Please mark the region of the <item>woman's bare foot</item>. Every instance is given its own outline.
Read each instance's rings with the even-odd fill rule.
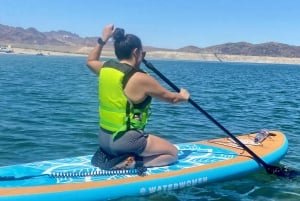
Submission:
[[[129,156],[129,157],[124,160],[124,161],[119,163],[110,169],[131,169],[135,168],[135,166],[136,162],[134,157],[133,156]]]

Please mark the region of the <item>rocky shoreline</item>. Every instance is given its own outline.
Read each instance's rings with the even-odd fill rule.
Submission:
[[[256,63],[289,64],[293,64],[300,65],[300,58],[279,57],[261,56],[256,56],[234,55],[217,54],[207,53],[208,54],[202,53],[194,53],[174,51],[159,51],[156,50],[152,51],[147,51],[147,59],[153,59],[176,60],[201,61],[224,62],[237,62]],[[74,52],[65,52],[45,50],[38,49],[18,48],[13,48],[13,54],[27,54],[31,55],[58,56],[81,56],[85,57],[92,48],[88,47],[86,48],[82,48],[78,51]],[[101,56],[106,57],[114,57],[114,52],[110,49],[104,49]]]

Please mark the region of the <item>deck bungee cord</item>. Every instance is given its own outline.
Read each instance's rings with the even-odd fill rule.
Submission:
[[[122,175],[136,175],[143,176],[145,173],[146,169],[141,167],[142,168],[132,169],[125,169],[105,170],[94,170],[85,172],[81,172],[75,171],[77,172],[68,171],[54,172],[36,175],[31,175],[18,177],[14,176],[0,176],[0,182],[4,181],[25,180],[40,177],[49,176],[47,177],[58,179],[63,178],[67,178],[86,177],[105,176]]]
[[[17,177],[15,176],[0,176],[0,182],[3,181],[7,181],[24,180],[47,176],[48,177],[56,179],[70,178],[85,177],[107,176],[124,175],[131,175],[146,176],[146,174],[147,168],[143,167],[138,167],[140,168],[128,169],[123,169],[107,170],[97,169],[89,171],[62,171],[46,173],[41,174],[37,175],[30,175]],[[233,158],[241,154],[235,153],[217,152],[213,152],[214,155],[220,155],[224,156],[225,155],[229,156],[228,159]],[[196,153],[203,154],[212,154],[212,152],[210,151],[199,151]],[[189,153],[184,153],[179,156],[179,159],[186,157]],[[207,155],[203,155],[203,157],[207,157]],[[182,150],[183,152],[186,150]]]

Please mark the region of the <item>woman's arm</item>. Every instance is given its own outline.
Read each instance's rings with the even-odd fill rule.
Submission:
[[[88,55],[87,62],[87,66],[97,75],[99,75],[100,70],[102,67],[104,62],[100,60],[99,59],[101,55],[102,50],[105,44],[113,34],[114,30],[114,25],[112,24],[105,26],[102,32],[102,35],[101,40],[104,42],[102,43],[98,43],[92,50]]]
[[[146,96],[150,96],[159,99],[163,101],[168,102],[173,104],[188,100],[190,95],[188,91],[182,88],[179,93],[175,92],[172,92],[165,88],[157,81],[152,77],[144,73],[135,73],[130,79],[127,84],[125,90],[126,95],[135,103],[138,103],[142,101]]]

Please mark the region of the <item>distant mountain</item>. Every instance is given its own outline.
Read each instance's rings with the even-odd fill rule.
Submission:
[[[18,44],[41,45],[64,46],[83,46],[83,45],[87,46],[95,44],[96,37],[83,38],[73,33],[65,31],[40,32],[34,28],[28,28],[26,29],[18,27],[13,27],[0,24],[0,42],[10,43],[14,44]]]
[[[77,34],[61,30],[61,31],[40,32],[34,28],[29,28],[25,29],[20,27],[13,27],[0,24],[0,45],[6,45],[10,44],[16,47],[20,47],[41,49],[50,50],[76,52],[80,49],[87,47],[92,47],[96,44],[97,37],[81,37]],[[145,49],[149,51],[161,50],[186,52],[195,53],[207,53],[220,54],[237,55],[260,56],[285,57],[296,57],[300,58],[300,46],[295,46],[273,42],[258,44],[253,44],[245,42],[240,42],[236,43],[229,43],[202,48],[194,46],[188,46],[177,49],[169,49],[146,46]],[[112,50],[112,43],[107,43],[109,44],[105,47]]]
[[[285,44],[273,42],[264,43],[260,44],[253,44],[245,42],[239,42],[237,43],[228,43],[220,45],[212,46],[204,48],[198,48],[194,46],[189,46],[182,48],[178,49],[178,51],[190,52],[199,53],[208,53],[221,54],[238,55],[261,56],[285,57],[300,57],[300,46],[293,46]]]

